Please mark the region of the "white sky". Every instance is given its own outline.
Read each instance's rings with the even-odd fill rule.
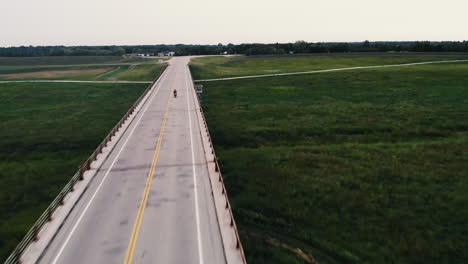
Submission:
[[[171,44],[182,43],[186,44],[253,43],[293,42],[299,40],[318,42],[342,41],[417,40],[468,40],[468,0],[384,0],[215,0],[30,0],[0,0],[0,46],[39,45],[104,45]]]

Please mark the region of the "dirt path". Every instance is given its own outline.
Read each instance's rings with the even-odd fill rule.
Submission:
[[[100,78],[110,74],[116,71],[120,70],[121,67],[120,66],[118,67],[113,69],[97,76],[97,78]]]
[[[221,78],[209,79],[199,80],[195,80],[195,82],[204,82],[217,81],[232,80],[241,79],[260,78],[280,76],[298,75],[318,73],[328,72],[345,71],[350,70],[369,69],[378,68],[393,67],[412,66],[430,64],[453,63],[464,62],[468,62],[468,60],[445,60],[443,61],[438,61],[420,62],[416,63],[394,64],[386,65],[364,66],[351,67],[319,70],[307,71],[301,72],[283,73],[273,74],[257,75],[243,76],[235,77]]]

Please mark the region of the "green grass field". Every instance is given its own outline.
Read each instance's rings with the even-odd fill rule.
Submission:
[[[20,70],[9,70],[14,73],[0,74],[0,80],[4,81],[19,80],[94,80],[98,79],[98,76],[114,69],[114,66],[99,66],[97,67],[71,67],[47,69],[42,68],[32,72],[17,72]]]
[[[191,65],[192,73],[195,80],[215,78],[279,73],[296,72],[338,68],[360,66],[368,66],[388,64],[396,64],[431,61],[463,59],[468,59],[468,54],[451,54],[447,55],[439,54],[411,54],[380,53],[378,55],[366,54],[337,54],[328,56],[323,54],[311,55],[285,56],[251,56],[247,57],[243,56],[225,57],[220,56],[196,58],[192,60]]]
[[[128,67],[125,69],[116,69],[117,71],[111,73],[110,76],[103,76],[108,80],[116,80],[139,81],[152,81],[164,68],[165,64],[141,64],[134,67]]]
[[[43,211],[74,174],[79,166],[86,160],[96,147],[140,95],[147,88],[148,84],[104,84],[80,83],[0,83],[0,239],[0,260],[5,259]],[[153,80],[162,69],[162,64],[138,64],[131,71],[126,64],[124,79],[135,80]],[[16,64],[25,63],[21,57]],[[49,63],[57,63],[54,57]],[[83,79],[83,76],[78,75],[73,77]],[[104,71],[111,71],[110,67]]]
[[[132,57],[110,56],[48,56],[46,57],[0,57],[0,66],[23,66],[27,67],[36,66],[64,65],[72,65],[95,64],[123,63],[147,62],[149,59],[138,57]]]
[[[165,63],[159,63],[160,59],[165,62],[166,58],[158,59],[152,58],[103,56],[77,56],[75,57],[44,57],[10,58],[0,57],[0,80],[82,80],[91,81],[95,80],[106,81],[151,81],[165,68]]]
[[[207,120],[221,164],[230,198],[249,262],[257,264],[270,263],[311,263],[312,258],[321,263],[466,263],[468,259],[468,209],[468,73],[468,63],[461,63],[364,70],[205,83],[203,103]],[[195,66],[195,78],[209,78],[241,73],[261,73],[265,68],[258,66],[278,63],[284,58],[235,58],[232,67],[221,61],[219,66],[212,66],[217,57],[200,60],[214,60],[204,66]],[[388,58],[368,57],[322,57],[298,58],[298,62],[289,65],[303,65],[284,69],[293,71],[314,65],[327,68],[354,64],[389,64]],[[398,58],[399,62],[435,60],[426,56],[419,58],[413,56]],[[219,71],[229,67],[230,73]],[[329,62],[322,65],[315,60]]]

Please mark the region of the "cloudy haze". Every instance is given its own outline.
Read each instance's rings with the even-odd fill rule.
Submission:
[[[392,1],[370,0],[292,0],[286,1],[264,0],[174,0],[168,1],[152,0],[1,0],[0,31],[0,46],[39,45],[104,45],[167,44],[183,43],[188,44],[246,43],[257,42],[261,43],[288,42],[299,40],[318,42],[324,41],[403,40],[468,40],[467,19],[468,1],[464,0],[427,1],[417,0],[396,0]]]

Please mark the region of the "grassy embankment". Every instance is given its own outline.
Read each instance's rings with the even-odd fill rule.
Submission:
[[[163,64],[139,64],[141,65],[129,66],[125,66],[111,70],[110,72],[99,77],[98,80],[116,80],[137,81],[146,81],[153,80],[154,76],[158,75],[163,68]]]
[[[92,152],[99,143],[146,88],[148,84],[127,84],[53,83],[49,84],[39,83],[0,83],[0,256],[0,260],[4,260],[42,212],[76,171],[78,167]],[[161,70],[160,65],[148,64],[133,66],[134,70],[124,72],[129,80],[153,80]],[[0,64],[6,67],[4,63],[18,67],[19,71],[24,67],[33,67],[25,64],[44,64],[44,58],[0,58]],[[72,61],[49,57],[46,62],[50,64],[57,63],[69,64],[80,63],[109,63],[112,58],[102,61],[105,57],[87,58],[72,57]],[[139,61],[132,58],[127,60],[133,63]]]
[[[231,201],[241,233],[249,263],[312,263],[312,257],[320,263],[463,263],[468,260],[468,225],[468,191],[468,63],[378,69],[205,83],[204,106],[207,119],[220,160]],[[199,78],[220,77],[213,76],[211,65],[206,68],[197,67],[194,75]],[[263,58],[245,58],[240,65],[258,65],[257,60],[270,60]],[[385,59],[368,57],[357,58],[357,61],[388,63]],[[260,72],[262,68],[252,67],[248,69],[228,68],[233,72]],[[333,61],[334,57],[314,58],[308,59]],[[270,58],[275,62],[285,58]],[[420,60],[430,60],[424,56]]]
[[[39,80],[43,79],[52,80],[83,80],[90,81],[94,80],[105,81],[117,81],[121,80],[128,81],[151,81],[165,66],[158,61],[167,59],[161,59],[132,57],[128,58],[118,57],[44,57],[22,58],[0,58],[0,80]]]
[[[468,59],[468,54],[435,55],[427,54],[423,55],[411,53],[407,54],[398,54],[388,53],[386,54],[379,54],[378,56],[370,54],[347,54],[343,55],[337,54],[328,56],[321,54],[314,55],[280,56],[251,56],[247,57],[243,56],[225,57],[219,56],[200,58],[192,60],[191,66],[194,80],[227,77],[281,73],[308,71],[360,66],[368,66],[388,64],[396,64],[420,62],[462,59]]]

